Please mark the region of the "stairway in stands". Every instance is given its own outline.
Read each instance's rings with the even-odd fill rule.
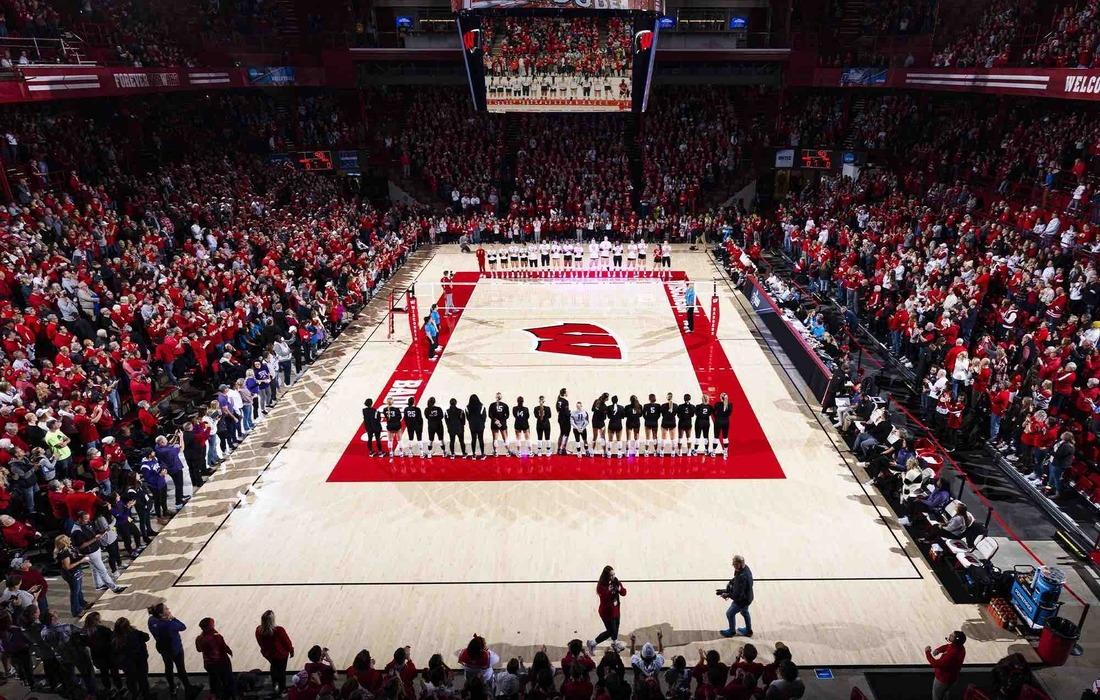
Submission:
[[[642,116],[632,112],[624,116],[626,122],[624,130],[624,148],[628,158],[628,169],[632,188],[631,193],[632,207],[635,212],[639,212],[640,201],[644,193],[644,166],[642,158],[643,151],[641,143],[641,122]]]
[[[274,4],[278,9],[279,20],[277,30],[280,36],[285,42],[284,49],[296,49],[301,47],[302,39],[302,29],[297,6],[295,0],[274,0]]]
[[[852,149],[857,146],[858,136],[853,128],[853,124],[859,115],[863,113],[867,106],[867,98],[860,90],[858,96],[853,99],[850,105],[847,117],[846,131],[843,145],[848,149]]]
[[[503,216],[507,214],[510,208],[511,198],[515,190],[515,186],[517,151],[520,145],[521,115],[517,113],[507,113],[501,116],[504,120],[503,141],[503,148],[500,166],[498,187],[499,201],[497,215]]]
[[[837,34],[840,46],[851,46],[857,39],[863,35],[863,29],[862,22],[867,4],[866,0],[835,0],[843,3],[842,14],[839,19]]]

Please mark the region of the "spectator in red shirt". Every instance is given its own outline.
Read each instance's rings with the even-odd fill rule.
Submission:
[[[201,632],[195,641],[195,648],[202,654],[204,667],[207,672],[210,683],[210,692],[218,700],[232,700],[236,695],[231,659],[233,652],[220,633],[216,629],[212,618],[207,617],[202,619],[199,624]]]
[[[948,644],[942,645],[934,650],[929,646],[924,649],[928,663],[933,668],[935,677],[933,682],[932,695],[933,700],[942,700],[947,697],[952,687],[958,680],[965,658],[965,649],[966,635],[961,631],[954,631],[945,638]]]
[[[612,639],[611,648],[617,652],[621,651],[626,647],[618,639],[620,620],[620,598],[628,592],[618,579],[612,566],[607,564],[602,571],[596,586],[596,592],[600,600],[598,610],[599,615],[605,626],[605,630],[598,635],[594,640],[589,640],[587,645],[589,654],[593,655],[596,647],[599,643],[607,639]]]
[[[256,629],[255,634],[262,655],[269,663],[273,692],[278,695],[286,691],[286,674],[288,659],[294,655],[294,647],[284,628],[275,624],[275,613],[271,610],[267,610],[262,614],[260,624]]]

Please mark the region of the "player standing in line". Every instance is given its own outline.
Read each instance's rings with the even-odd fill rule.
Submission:
[[[381,438],[381,434],[382,426],[378,411],[374,406],[374,400],[371,398],[367,398],[362,409],[364,432],[362,439],[367,443],[369,453],[371,457],[380,456],[384,455],[384,450]]]
[[[627,443],[627,457],[639,455],[639,434],[641,422],[641,418],[643,414],[643,407],[635,395],[631,395],[630,401],[625,410],[625,419]]]
[[[418,452],[424,457],[423,426],[423,418],[421,409],[415,405],[415,399],[410,397],[404,410],[404,419],[406,430],[408,437],[408,447],[403,456],[414,456]]]
[[[567,397],[567,390],[563,387],[559,392],[559,396],[556,401],[555,407],[558,425],[560,431],[557,454],[564,456],[567,452],[571,423],[570,409]]]
[[[644,239],[638,242],[637,246],[638,262],[637,266],[640,271],[645,269],[647,254],[647,245]]]
[[[653,249],[653,253],[652,270],[658,270],[661,264],[662,258],[662,248],[661,244],[655,244]]]
[[[522,396],[516,398],[516,404],[512,409],[512,416],[514,419],[514,429],[516,437],[516,451],[519,456],[531,456],[531,449],[529,436],[530,430],[529,423],[530,413],[528,408],[524,406],[524,401]]]
[[[638,245],[634,242],[630,242],[626,248],[626,267],[632,270],[636,268],[637,264],[638,250]]]
[[[622,436],[623,424],[626,413],[625,408],[619,403],[618,396],[616,395],[611,397],[611,403],[607,408],[608,431],[607,432],[610,445],[609,449],[614,452],[616,457],[621,458],[624,456]]]
[[[677,406],[673,399],[673,395],[670,391],[666,398],[666,402],[662,405],[660,410],[661,420],[661,446],[660,453],[662,456],[675,453],[676,426]]]
[[[579,241],[573,244],[574,256],[574,269],[580,269],[584,267],[584,248],[582,243]]]
[[[442,408],[436,405],[436,401],[434,397],[430,397],[427,402],[427,406],[424,411],[424,418],[427,424],[428,443],[425,456],[431,457],[434,452],[434,440],[438,436],[441,452],[444,457],[447,453],[444,438],[444,412]]]
[[[614,268],[621,270],[623,266],[623,257],[624,249],[621,242],[617,242],[613,245],[612,252],[612,259]]]
[[[494,274],[497,270],[498,256],[495,247],[491,247],[488,251],[486,256],[487,258],[489,271]]]
[[[563,252],[564,268],[568,269],[572,268],[574,251],[573,247],[570,243],[566,242],[563,247]]]
[[[671,267],[671,244],[666,243],[661,247],[662,253],[662,264],[663,268],[668,269]]]
[[[558,241],[555,240],[551,245],[551,268],[559,268],[562,264],[562,248]]]
[[[395,406],[392,397],[386,399],[385,403],[385,407],[382,412],[385,421],[385,425],[387,433],[388,451],[390,462],[394,462],[394,456],[399,455],[401,450],[400,445],[402,414],[401,410]]]
[[[538,257],[539,257],[537,244],[533,243],[527,243],[527,254],[528,268],[534,269],[538,267]]]
[[[598,268],[599,260],[599,243],[593,238],[588,245],[588,256],[587,265],[590,270],[594,270]]]
[[[709,401],[709,396],[704,393],[700,402],[695,408],[695,427],[694,431],[695,441],[692,447],[691,454],[693,456],[699,453],[705,453],[708,457],[713,455],[710,437],[711,420],[713,413],[713,408]]]
[[[507,422],[510,415],[510,410],[507,404],[502,401],[501,393],[497,392],[495,400],[488,408],[492,441],[493,456],[497,456],[498,435],[502,447],[507,454],[515,456],[508,444],[508,433]]]
[[[451,398],[449,402],[449,406],[445,413],[445,417],[450,443],[449,450],[451,459],[455,458],[455,441],[457,437],[464,459],[467,455],[464,437],[466,419],[465,412],[457,406],[457,399]]]
[[[600,245],[600,261],[602,270],[609,270],[611,266],[611,251],[612,245],[606,235]]]
[[[678,424],[678,432],[676,449],[674,454],[687,455],[692,441],[692,426],[695,413],[695,406],[691,402],[690,394],[684,394],[684,403],[680,404],[677,410]]]
[[[645,443],[643,444],[642,455],[647,453],[646,447],[648,447],[651,455],[657,455],[659,450],[658,431],[659,424],[662,412],[661,405],[657,403],[655,394],[650,393],[648,397],[649,401],[643,408],[643,417],[645,436]]]
[[[476,394],[472,394],[469,400],[465,411],[471,435],[470,454],[471,458],[475,458],[478,445],[480,444],[481,454],[482,460],[486,459],[484,439],[484,432],[487,414],[486,409]]]
[[[520,269],[522,264],[520,258],[521,258],[519,245],[513,241],[510,245],[509,248],[510,268],[515,271]],[[516,276],[516,272],[512,272],[512,277]]]
[[[546,241],[542,241],[539,245],[539,250],[541,266],[543,268],[549,268],[550,264],[550,255],[551,245]]]
[[[590,457],[592,453],[588,445],[588,433],[587,428],[589,424],[589,414],[584,410],[582,402],[577,401],[575,409],[570,415],[570,421],[574,437],[579,442],[578,451],[578,457],[583,453]]]
[[[544,396],[539,396],[538,405],[534,408],[533,413],[535,420],[536,440],[535,455],[547,455],[551,454],[551,417],[552,411],[550,407],[546,405]]]
[[[730,417],[733,409],[726,392],[720,394],[719,400],[714,406],[714,417],[715,439],[717,443],[717,451],[720,456],[726,456],[728,448],[728,440]]]
[[[608,397],[608,393],[603,393],[593,402],[591,417],[591,424],[593,432],[592,439],[592,449],[597,455],[608,456],[607,433],[605,428],[607,415],[607,408],[606,404]]]

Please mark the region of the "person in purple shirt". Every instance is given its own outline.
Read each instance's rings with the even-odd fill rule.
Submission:
[[[898,523],[904,526],[911,524],[911,519],[916,513],[923,512],[934,514],[939,514],[951,502],[952,498],[950,482],[947,477],[940,477],[932,493],[925,496],[918,496],[909,500],[907,504],[908,513],[906,517],[899,518]]]
[[[166,679],[170,697],[175,697],[175,676],[177,672],[183,685],[187,699],[191,700],[198,695],[202,688],[201,684],[195,685],[190,682],[185,666],[183,645],[180,632],[187,630],[186,625],[175,618],[165,603],[159,603],[148,608],[149,615],[148,626],[150,633],[154,640],[156,649],[164,662]]]
[[[172,443],[168,442],[167,438],[163,435],[156,438],[155,452],[158,461],[168,473],[173,482],[175,503],[177,510],[191,498],[183,494],[184,487],[183,478],[184,463],[181,457],[181,449],[180,442],[182,438],[181,434],[177,432]]]
[[[153,505],[154,513],[157,518],[167,518],[167,495],[166,472],[153,450],[149,450],[142,462],[140,468],[140,474],[142,479],[147,485],[153,496]]]

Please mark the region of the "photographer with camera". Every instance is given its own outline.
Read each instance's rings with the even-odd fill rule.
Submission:
[[[751,637],[753,633],[749,608],[753,600],[753,579],[752,574],[743,557],[739,554],[733,556],[732,563],[735,573],[724,589],[716,591],[717,595],[731,602],[726,614],[728,621],[728,627],[719,632],[724,637],[732,637],[736,635]],[[745,628],[736,628],[736,617],[739,613],[743,615],[745,620]]]

